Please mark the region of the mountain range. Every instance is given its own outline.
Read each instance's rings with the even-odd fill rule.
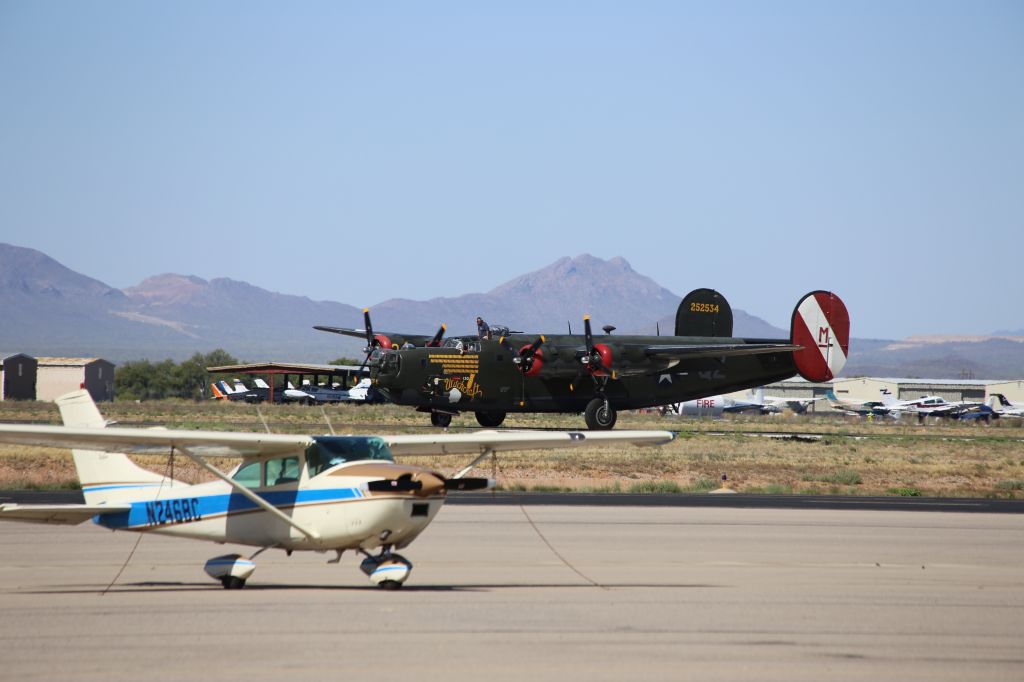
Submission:
[[[0,300],[5,320],[0,329],[0,353],[22,352],[37,356],[100,356],[115,362],[137,359],[179,359],[221,347],[240,359],[321,362],[343,355],[359,356],[360,340],[314,331],[313,324],[362,327],[362,308],[334,301],[314,301],[306,297],[281,294],[228,278],[203,279],[175,273],[149,277],[138,285],[121,290],[69,269],[40,251],[0,243]],[[445,320],[450,334],[472,333],[476,316],[526,332],[560,331],[570,324],[579,333],[582,313],[589,312],[596,327],[612,323],[622,333],[671,333],[680,296],[634,270],[623,257],[604,260],[585,254],[570,258],[566,257],[483,292],[430,300],[390,299],[371,306],[375,329],[430,334]],[[977,377],[1006,378],[1024,376],[1024,339],[979,337],[928,337],[900,342],[881,340],[853,340],[846,375],[958,377],[965,372]],[[734,308],[736,336],[785,339],[789,333],[755,316]]]

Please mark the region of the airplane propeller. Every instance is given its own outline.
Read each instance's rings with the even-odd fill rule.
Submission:
[[[391,348],[391,341],[386,335],[374,335],[368,307],[363,309],[364,319],[364,324],[366,339],[366,347],[363,349],[366,354],[361,364],[357,373],[357,377],[361,377],[364,369],[368,363],[374,351],[378,347]]]
[[[584,322],[585,350],[579,357],[580,361],[593,376],[605,376],[609,374],[615,379],[615,372],[611,369],[612,361],[612,352],[610,347],[605,344],[597,344],[593,343],[593,337],[589,315],[584,315]]]
[[[523,346],[513,358],[513,364],[522,372],[524,376],[534,376],[539,373],[543,363],[543,353],[539,348],[545,341],[545,337],[542,335],[531,344]]]
[[[440,346],[446,329],[446,325],[443,322],[440,327],[434,336],[430,341],[425,344],[426,347],[436,347]]]
[[[414,492],[423,490],[423,481],[415,480],[408,474],[395,479],[380,479],[367,482],[367,489],[372,492]],[[443,487],[449,491],[470,491],[487,489],[491,484],[491,480],[484,478],[463,477],[465,478],[452,478],[443,480]]]

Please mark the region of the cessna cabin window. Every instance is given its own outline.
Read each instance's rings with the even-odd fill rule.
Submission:
[[[245,487],[254,488],[261,486],[261,462],[252,462],[239,468],[231,478]]]
[[[380,460],[394,462],[393,456],[385,441],[379,437],[349,436],[338,437],[332,436],[315,437],[315,442],[306,451],[307,468],[311,477],[337,465],[349,462],[363,460]]]
[[[239,468],[231,478],[245,487],[254,488],[297,482],[299,477],[299,458],[294,456],[268,460],[264,462],[252,462]]]
[[[266,461],[266,485],[270,486],[297,482],[299,478],[299,462],[298,457],[286,457]]]

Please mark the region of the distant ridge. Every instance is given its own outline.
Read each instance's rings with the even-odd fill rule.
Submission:
[[[229,278],[206,279],[174,273],[158,274],[122,291],[67,268],[40,251],[0,243],[0,304],[4,312],[4,324],[0,326],[0,350],[42,356],[101,356],[116,362],[134,359],[179,359],[220,347],[242,359],[323,362],[342,355],[358,356],[362,345],[358,340],[314,331],[313,324],[362,327],[361,307],[276,293]],[[558,259],[549,265],[493,287],[489,291],[428,300],[390,299],[371,306],[374,324],[380,330],[432,333],[442,321],[448,323],[449,334],[472,333],[475,316],[528,332],[573,330],[580,333],[583,314],[589,313],[597,327],[612,323],[619,333],[654,333],[658,325],[665,336],[673,333],[675,310],[682,297],[634,270],[623,257],[606,260],[583,254]],[[886,375],[957,378],[963,375],[999,379],[1024,377],[1024,343],[1020,338],[961,337],[919,337],[902,341],[853,339],[845,376]],[[783,339],[789,334],[746,312],[734,309],[736,336]],[[998,335],[1024,338],[1024,329]]]

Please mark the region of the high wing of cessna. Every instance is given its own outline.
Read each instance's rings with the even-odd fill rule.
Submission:
[[[365,329],[316,326],[320,330],[366,338],[367,360],[375,387],[392,402],[430,413],[434,426],[447,426],[455,414],[471,410],[483,427],[499,426],[508,412],[540,412],[583,413],[589,429],[611,429],[615,424],[618,410],[660,406],[747,389],[799,375],[813,382],[828,381],[842,369],[848,353],[850,320],[846,307],[835,293],[816,290],[804,296],[792,312],[790,339],[733,338],[733,317],[729,304],[718,291],[698,288],[683,299],[676,313],[675,336],[612,336],[607,326],[603,336],[593,335],[589,317],[584,317],[584,334],[496,334],[492,326],[492,337],[466,336],[442,340],[444,326],[432,337],[373,332],[368,310],[364,310]]]
[[[65,426],[0,425],[1,443],[71,448],[84,496],[84,504],[58,505],[0,504],[0,520],[76,525],[88,519],[105,528],[159,534],[259,547],[253,555],[228,554],[209,559],[204,570],[227,589],[242,588],[255,569],[254,557],[267,549],[334,551],[338,562],[343,552],[351,549],[365,556],[360,566],[374,584],[389,589],[400,587],[408,577],[413,564],[394,551],[408,546],[434,519],[450,491],[481,489],[494,484],[487,479],[464,477],[476,464],[497,452],[616,444],[655,445],[671,442],[673,434],[664,430],[587,434],[572,432],[484,431],[452,435],[316,436],[108,427],[87,391],[80,390],[57,399]],[[124,452],[181,454],[211,473],[218,481],[190,485],[142,468],[129,459]],[[475,454],[475,461],[451,477],[429,469],[396,463],[393,455]],[[243,460],[227,475],[209,461],[226,457]]]

